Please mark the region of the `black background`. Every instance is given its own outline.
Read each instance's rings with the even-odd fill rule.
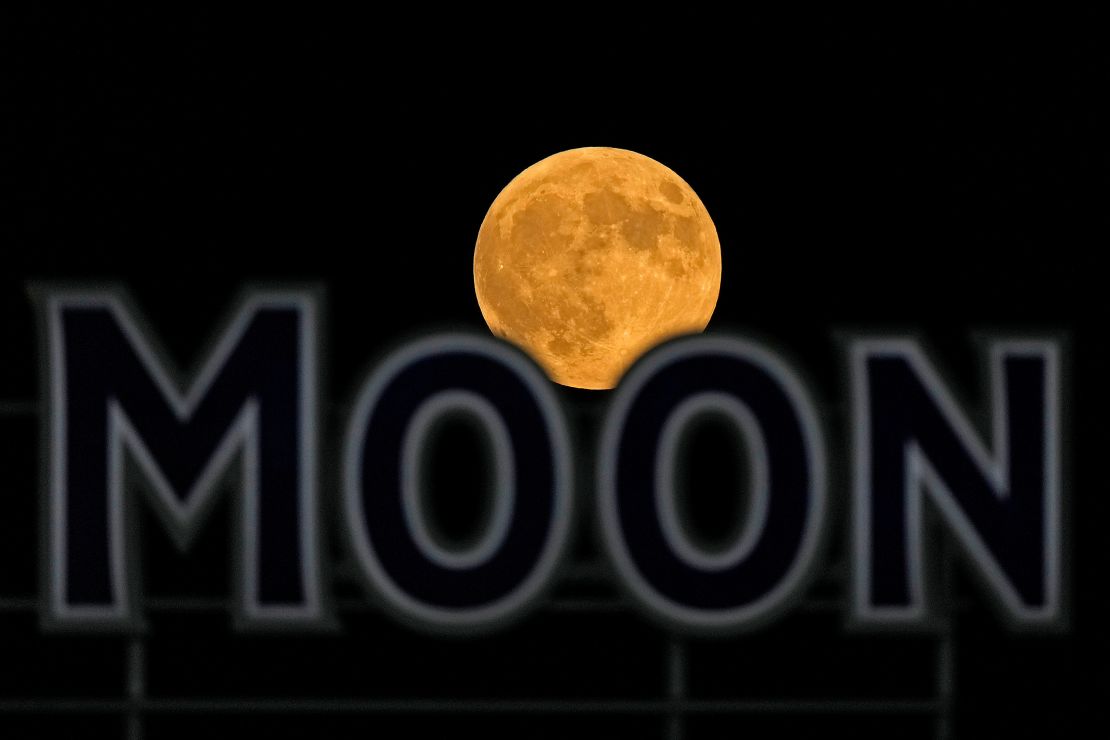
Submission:
[[[334,16],[305,7],[286,15],[185,12],[155,16],[32,18],[5,24],[0,221],[2,340],[0,399],[29,402],[38,396],[35,326],[25,286],[37,278],[126,285],[182,366],[191,364],[245,282],[315,282],[326,286],[327,393],[336,403],[326,438],[336,446],[347,400],[371,363],[408,338],[446,327],[486,331],[472,291],[473,243],[486,208],[513,175],[544,156],[576,146],[614,146],[639,151],[673,168],[698,192],[716,223],[723,249],[722,292],[710,329],[764,339],[801,368],[825,411],[836,501],[846,499],[845,361],[839,331],[913,331],[922,337],[963,397],[983,401],[971,331],[1068,333],[1066,495],[1070,504],[1071,630],[1060,636],[1011,636],[960,567],[956,571],[954,737],[1073,736],[1101,711],[1108,687],[1103,533],[1108,516],[1100,464],[1105,448],[1105,119],[1095,114],[1109,82],[1090,18],[1073,18],[1069,32],[1018,33],[1004,16],[850,20],[801,26],[798,18],[664,16],[651,24],[583,15],[503,26],[505,17],[446,17],[426,8],[421,19],[389,20],[370,12]],[[472,731],[499,737],[663,738],[667,716],[629,712],[552,715],[279,711],[287,698],[654,700],[665,697],[668,633],[621,603],[609,577],[563,582],[553,596],[618,604],[599,613],[543,608],[517,626],[485,638],[430,638],[356,605],[364,599],[340,566],[332,591],[345,603],[338,635],[264,637],[236,635],[223,608],[153,609],[146,653],[148,696],[274,700],[243,712],[180,712],[153,706],[142,716],[146,737],[230,736],[234,730],[276,736],[445,736]],[[0,735],[16,737],[79,729],[88,736],[123,737],[127,709],[98,711],[87,699],[119,703],[126,695],[126,638],[44,636],[29,602],[36,599],[38,439],[33,413],[0,418],[3,507],[0,526]],[[932,700],[937,694],[935,634],[864,636],[849,633],[838,610],[801,609],[751,636],[689,642],[689,694],[703,699]],[[937,737],[931,713],[848,712],[690,716],[685,737]],[[147,515],[143,547],[148,597],[228,595],[228,508],[223,504],[188,557],[178,556]],[[560,390],[573,420],[585,471],[608,393]],[[844,511],[835,509],[826,576],[812,591],[817,603],[841,602]],[[720,439],[705,439],[702,485],[728,488]],[[584,482],[577,558],[592,558],[592,486]],[[904,34],[934,23],[946,30],[918,44]],[[342,562],[337,517],[331,515],[332,562]],[[325,457],[325,497],[334,497],[334,457]],[[462,465],[455,480],[480,481],[481,471]]]

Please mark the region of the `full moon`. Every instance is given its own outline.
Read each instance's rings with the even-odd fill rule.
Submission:
[[[703,331],[712,315],[720,292],[721,250],[714,223],[693,189],[673,171],[649,157],[622,149],[591,147],[559,152],[525,169],[495,198],[480,228],[474,255],[474,280],[479,307],[492,332],[524,349],[556,383],[579,388],[606,389],[614,387],[632,362],[652,347],[673,336]]]

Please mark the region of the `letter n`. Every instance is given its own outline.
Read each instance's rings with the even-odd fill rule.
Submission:
[[[1014,628],[1037,629],[1057,627],[1062,617],[1059,371],[1057,343],[1037,340],[992,341],[989,345],[989,410],[977,426],[967,417],[917,343],[909,339],[856,339],[851,346],[853,424],[854,510],[854,618],[864,624],[925,624],[930,613],[925,565],[935,560],[935,542],[927,538],[926,511],[957,544],[1008,623]]]

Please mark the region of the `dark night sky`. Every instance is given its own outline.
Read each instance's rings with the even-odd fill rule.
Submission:
[[[805,29],[784,18],[689,19],[655,25],[561,18],[498,33],[465,31],[454,19],[330,16],[304,6],[295,16],[228,16],[191,10],[177,16],[29,18],[0,31],[20,43],[0,82],[5,112],[0,129],[0,304],[3,308],[0,400],[36,398],[35,326],[25,287],[32,279],[113,280],[128,287],[180,364],[189,365],[244,282],[309,281],[326,285],[327,393],[338,402],[351,396],[369,363],[408,338],[444,326],[484,331],[470,279],[474,239],[489,202],[517,172],[554,151],[591,144],[633,149],[667,164],[694,187],[715,221],[723,249],[722,293],[710,330],[762,338],[801,366],[826,412],[834,462],[845,455],[849,427],[843,407],[846,363],[835,336],[847,330],[913,331],[925,340],[963,395],[982,401],[971,331],[1064,332],[1069,336],[1066,438],[1073,618],[1069,633],[1048,637],[1008,636],[964,570],[957,574],[965,605],[957,618],[956,737],[1073,736],[1107,684],[1103,530],[1109,520],[1097,465],[1106,444],[1105,244],[1106,126],[1096,104],[1109,83],[1102,45],[1078,34],[1017,36],[995,15],[983,26],[956,18],[959,35],[918,45],[871,20]],[[296,667],[326,654],[337,693],[376,690],[364,673],[374,661],[401,672],[397,683],[423,691],[415,670],[396,667],[449,655],[427,692],[451,697],[474,681],[492,695],[627,697],[658,688],[660,629],[637,618],[559,623],[544,616],[489,641],[441,644],[378,619],[350,618],[347,638],[249,640],[230,634],[223,614],[162,616],[151,649],[153,686],[169,695],[281,695],[296,678],[262,668],[271,650]],[[834,618],[812,628],[799,617],[749,637],[694,645],[705,666],[691,681],[706,697],[803,686],[814,696],[847,685],[860,697],[934,690],[919,640],[849,636]],[[74,695],[120,677],[121,641],[42,636],[30,615],[0,614],[0,728],[5,728],[4,697]],[[33,420],[2,420],[10,513],[0,518],[0,597],[35,596],[37,456]],[[226,580],[227,524],[218,515],[192,558],[181,558],[150,528],[148,590],[221,595]],[[933,736],[930,723],[737,719],[723,731],[707,719],[691,721],[687,737],[806,735],[814,726],[849,737]],[[660,724],[620,716],[534,727],[519,720],[478,725],[494,736],[653,737]],[[581,447],[589,450],[606,394],[561,391],[576,415]],[[196,719],[151,719],[148,737],[185,737]],[[377,727],[366,718],[319,718],[336,737]],[[202,670],[190,668],[189,645],[223,645]],[[509,658],[531,651],[549,679],[541,682]],[[220,727],[269,728],[229,716]],[[833,498],[847,497],[846,475],[833,480]],[[829,561],[844,552],[838,520]],[[47,673],[47,665],[72,665],[68,679]],[[272,721],[278,733],[316,726]],[[421,727],[391,716],[381,728]],[[579,645],[554,656],[542,645]],[[764,682],[734,667],[749,662]]]

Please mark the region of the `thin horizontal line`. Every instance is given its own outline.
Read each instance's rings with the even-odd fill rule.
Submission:
[[[233,603],[227,599],[216,597],[153,597],[141,600],[140,608],[158,612],[205,612],[229,610],[233,607]],[[624,611],[631,608],[629,604],[618,599],[556,599],[548,602],[540,607],[555,611],[576,612],[599,612]],[[39,599],[24,597],[22,598],[0,598],[0,612],[37,611],[40,607]],[[337,601],[338,611],[353,613],[381,611],[380,607],[368,599],[346,598]]]
[[[606,581],[613,577],[613,570],[606,561],[596,561],[575,562],[568,565],[566,577],[577,582],[598,581]]]
[[[64,713],[81,714],[122,713],[130,707],[130,702],[121,700],[61,699],[6,699],[0,701],[0,714],[45,714]]]
[[[204,612],[230,610],[234,604],[227,599],[216,597],[152,597],[142,601],[142,607],[156,612]],[[541,609],[568,612],[601,612],[624,611],[631,609],[629,604],[618,599],[566,599],[552,599],[541,605]],[[380,612],[381,608],[370,599],[344,598],[336,600],[335,604],[339,613],[357,613]],[[27,606],[27,600],[17,600],[21,606]],[[31,600],[29,605],[37,609],[37,602]],[[4,606],[4,601],[0,599],[0,608]]]
[[[140,610],[162,613],[183,612],[213,612],[231,610],[234,604],[228,599],[219,597],[150,597],[140,600]],[[619,598],[596,599],[578,598],[557,598],[540,605],[541,610],[571,613],[608,613],[633,611],[635,607],[632,603]],[[354,614],[382,611],[371,599],[344,598],[336,601],[337,612]],[[40,607],[39,599],[28,597],[0,598],[0,612],[37,611]],[[808,612],[839,612],[845,607],[840,602],[832,600],[813,600],[801,603],[800,610]]]
[[[36,598],[0,598],[0,612],[38,611],[40,602]]]
[[[939,710],[939,702],[930,700],[715,700],[456,700],[272,699],[247,699],[243,700],[170,698],[135,701],[119,700],[0,700],[0,714],[7,713],[120,713],[131,709],[147,713],[203,714],[265,713],[272,714],[521,714],[607,714],[611,715],[724,714],[932,714]]]
[[[631,610],[632,606],[623,600],[615,599],[565,599],[554,599],[540,605],[540,609],[552,611],[567,612],[592,612],[596,613],[609,612],[623,612]]]
[[[562,575],[563,579],[578,583],[608,582],[614,578],[614,572],[606,561],[590,561],[574,562],[567,564],[565,571]],[[361,578],[360,567],[355,561],[344,559],[331,566],[333,576],[343,579],[357,581]]]
[[[0,400],[0,416],[32,416],[38,413],[39,403],[32,401]]]

